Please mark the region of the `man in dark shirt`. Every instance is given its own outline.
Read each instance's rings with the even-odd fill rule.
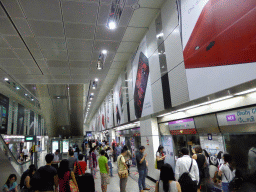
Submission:
[[[55,184],[55,192],[59,191],[58,190],[58,181],[57,170],[53,167],[51,165],[54,157],[55,156],[51,154],[47,154],[45,158],[46,162],[46,165],[42,167],[39,168],[38,171],[40,174],[41,181],[43,182],[41,186],[40,187],[39,191],[48,191],[46,192],[54,191],[54,187],[53,187]]]
[[[147,189],[145,184],[146,172],[146,162],[145,157],[146,159],[147,154],[144,155],[145,148],[146,147],[142,146],[139,148],[139,152],[136,156],[137,167],[138,169],[139,175],[139,179],[138,183],[140,192],[143,192],[143,190],[150,190],[148,187]]]

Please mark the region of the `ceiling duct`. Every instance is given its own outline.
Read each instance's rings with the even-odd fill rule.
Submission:
[[[113,0],[112,3],[108,19],[107,23],[107,27],[110,29],[115,29],[118,25],[124,8],[126,0]]]

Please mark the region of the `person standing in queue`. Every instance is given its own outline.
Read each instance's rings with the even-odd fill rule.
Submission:
[[[109,179],[108,172],[109,174],[108,160],[106,156],[105,155],[105,151],[103,150],[101,150],[100,155],[101,155],[98,160],[100,170],[101,180],[101,184],[102,192],[106,192],[107,190],[107,186],[109,183]]]
[[[128,178],[128,168],[125,162],[125,160],[124,156],[126,156],[127,152],[126,148],[122,149],[121,153],[118,157],[117,160],[118,169],[118,173],[120,180],[120,192],[126,192],[126,186]]]
[[[143,190],[151,190],[148,188],[146,188],[145,180],[147,171],[146,162],[146,158],[147,154],[144,154],[145,148],[146,147],[142,146],[139,148],[139,152],[136,156],[137,167],[138,169],[139,175],[139,179],[138,183],[140,192],[143,192]]]
[[[58,148],[54,154],[54,158],[52,164],[53,167],[57,170],[58,170],[58,163],[60,162],[59,157],[59,150]]]
[[[157,168],[159,171],[164,164],[165,157],[166,157],[163,152],[164,147],[161,145],[160,145],[157,151],[156,156],[157,164]]]

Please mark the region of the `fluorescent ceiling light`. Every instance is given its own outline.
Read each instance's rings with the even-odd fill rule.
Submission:
[[[104,54],[107,54],[107,50],[102,50],[103,55]]]
[[[93,98],[90,98],[91,101]]]
[[[96,89],[94,85],[92,88],[92,89]]]
[[[161,117],[173,114],[177,112],[178,111],[172,111],[174,112],[166,113],[158,116],[156,117]]]
[[[59,97],[58,95],[57,99],[61,98]]]
[[[91,102],[88,103],[91,104]]]
[[[230,98],[234,97],[231,95],[229,96],[227,96],[213,100],[206,102],[205,102],[199,105],[205,105],[213,103],[224,100]]]
[[[176,111],[178,112],[187,110],[201,106],[201,104],[197,104],[199,105],[196,105],[190,106]]]
[[[163,37],[165,35],[162,33],[158,33],[160,34],[156,35],[156,38]]]
[[[95,81],[98,82],[98,78],[95,78]]]
[[[33,97],[31,100],[32,101],[34,101]]]
[[[24,95],[27,96],[29,95],[25,93]]]
[[[108,25],[109,29],[113,29],[111,30],[116,29],[116,22],[112,21],[111,22],[110,21]]]
[[[4,78],[4,81],[9,81],[9,79],[8,78]]]
[[[256,91],[256,88],[252,88],[254,89],[251,89],[234,94],[237,95],[235,96],[242,95],[249,93],[254,92]]]
[[[21,88],[17,87],[15,88],[18,90]]]
[[[91,95],[94,95],[94,93],[91,93]]]

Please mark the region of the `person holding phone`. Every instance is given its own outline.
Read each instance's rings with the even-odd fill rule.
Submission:
[[[166,156],[163,151],[164,149],[165,148],[161,145],[160,145],[157,151],[156,155],[157,165],[157,169],[160,170],[162,169],[160,168],[164,165],[164,161]]]

